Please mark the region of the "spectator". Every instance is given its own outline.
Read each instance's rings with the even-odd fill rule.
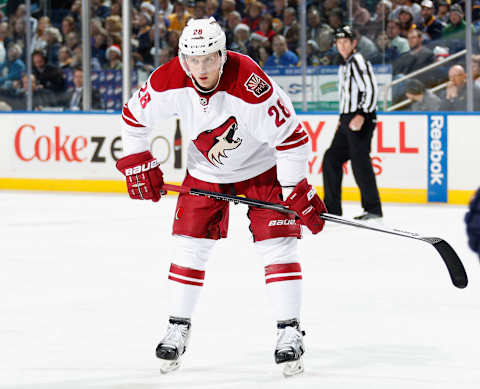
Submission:
[[[442,32],[442,38],[444,42],[449,48],[451,55],[465,48],[465,36],[466,24],[464,19],[464,14],[462,8],[459,4],[455,4],[450,7],[449,22],[445,27]],[[474,32],[473,27],[472,28],[472,32]]]
[[[421,35],[422,33],[418,30],[411,30],[408,35],[408,40],[410,51],[401,55],[393,64],[393,71],[394,75],[405,75],[433,63],[434,59],[433,51],[427,48],[422,45]]]
[[[283,21],[284,11],[286,7],[287,9],[287,0],[273,0],[273,4],[270,9],[270,13],[272,17],[272,19],[276,18],[282,21]]]
[[[216,20],[221,24],[222,28],[226,25],[228,14],[236,10],[236,1],[234,0],[222,0],[220,5],[220,9],[218,10],[216,15],[220,18]]]
[[[78,33],[74,31],[72,31],[67,34],[65,38],[65,44],[73,51],[76,47],[80,45],[80,38]]]
[[[466,86],[466,74],[463,67],[460,65],[453,65],[448,72],[449,79],[441,108],[442,111],[467,111]],[[474,110],[478,111],[480,107],[480,88],[474,84],[473,92],[474,104]]]
[[[215,17],[216,20],[218,20],[217,17],[219,17],[219,5],[218,0],[207,0],[206,7],[206,17],[208,18],[212,16]]]
[[[246,10],[246,15],[241,22],[248,25],[250,29],[250,31],[254,31],[258,30],[261,16],[264,5],[260,2],[255,0],[251,0],[248,4]]]
[[[441,99],[429,90],[425,88],[422,82],[416,79],[409,79],[406,83],[406,97],[412,101],[412,103],[408,109],[415,112],[420,111],[438,111],[442,103]]]
[[[98,59],[98,60],[102,66],[106,63],[106,57],[107,41],[108,37],[105,31],[106,30],[101,29],[103,30],[97,32],[93,37],[93,42],[91,56]]]
[[[150,54],[150,50],[153,45],[150,35],[151,26],[152,18],[149,13],[145,12],[139,12],[137,20],[137,24],[138,30],[134,37],[136,45],[136,50],[142,57],[145,63],[152,63],[152,58]]]
[[[154,20],[155,8],[155,6],[151,3],[145,1],[141,3],[140,8],[140,13],[145,13],[150,16],[150,20]]]
[[[334,64],[335,59],[338,54],[336,47],[333,43],[334,41],[334,35],[328,30],[324,30],[318,39],[318,44],[319,50],[317,54],[320,59],[320,64],[325,66]]]
[[[370,20],[367,25],[366,34],[370,39],[374,40],[382,30],[383,32],[386,28],[392,8],[392,3],[388,0],[380,0],[376,5],[376,12]]]
[[[328,23],[330,27],[334,30],[336,30],[341,27],[344,23],[344,11],[340,8],[333,8],[328,14]]]
[[[327,24],[321,24],[320,14],[317,7],[310,7],[307,14],[307,26],[306,30],[307,40],[315,40],[319,44],[322,35],[326,30],[333,38],[333,29]]]
[[[389,64],[393,62],[399,55],[397,50],[395,46],[392,46],[389,38],[386,32],[380,32],[376,40],[377,52],[371,56],[370,60],[372,64]]]
[[[160,0],[159,3],[159,13],[165,17],[168,17],[172,12],[173,14],[174,7],[171,1],[169,0]]]
[[[229,13],[228,13],[226,26],[224,27],[224,31],[226,35],[226,45],[229,50],[234,40],[234,28],[242,22],[242,18],[239,12],[235,10]]]
[[[22,52],[20,45],[14,44],[9,47],[7,55],[7,60],[0,65],[0,87],[5,88],[9,88],[14,80],[20,80],[25,70],[25,66],[24,62],[20,59]]]
[[[72,51],[68,48],[69,47],[64,45],[59,48],[58,53],[58,65],[61,70],[71,69],[72,57]]]
[[[273,28],[272,20],[272,16],[268,14],[265,14],[261,16],[258,30],[256,31],[268,39],[270,43],[272,39],[275,34],[276,34]]]
[[[234,42],[232,43],[231,50],[246,55],[248,54],[248,46],[250,34],[250,29],[247,24],[240,23],[235,27],[234,32]]]
[[[116,15],[111,15],[105,19],[105,29],[108,35],[110,35],[114,33],[122,33],[123,27],[121,17]]]
[[[47,63],[47,59],[45,55],[42,51],[36,51],[32,52],[33,74],[35,75],[37,82],[45,88],[57,93],[65,91],[65,80],[62,71],[57,67],[51,64]]]
[[[107,48],[106,53],[107,62],[106,69],[111,70],[121,70],[122,68],[122,55],[121,48],[118,44],[114,44],[110,46]]]
[[[70,15],[68,15],[62,19],[61,26],[61,31],[63,36],[66,37],[69,33],[74,32],[76,31],[74,18]]]
[[[50,27],[50,19],[48,16],[44,16],[39,19],[37,24],[37,28],[32,38],[31,45],[31,53],[36,50],[45,50],[47,43],[45,39],[45,32],[48,27]]]
[[[419,30],[422,31],[427,38],[427,40],[436,40],[442,37],[443,24],[434,16],[435,10],[433,2],[430,0],[423,0],[421,4],[421,13],[423,17],[423,21],[419,26]]]
[[[404,10],[408,9],[412,16],[412,23],[417,25],[421,23],[422,20],[421,9],[420,5],[415,2],[411,0],[396,0],[397,7],[393,10],[392,15],[392,19],[396,18],[400,18],[400,13]]]
[[[207,18],[206,13],[206,2],[204,1],[199,1],[196,1],[193,9],[193,15],[192,15],[194,19],[202,19]]]
[[[255,32],[250,35],[250,41],[248,47],[248,55],[258,64],[262,67],[261,60],[261,49],[265,49],[265,45],[268,44],[268,38],[264,36],[261,32]]]
[[[110,15],[110,10],[109,6],[105,5],[105,0],[90,0],[91,13],[92,17],[99,17],[103,19]]]
[[[176,0],[174,6],[174,13],[168,15],[168,19],[170,24],[168,28],[169,30],[173,30],[179,33],[181,33],[187,22],[187,21],[191,16],[186,9],[185,0]],[[235,0],[228,0],[233,1]]]
[[[306,48],[306,52],[307,66],[317,66],[321,65],[321,61],[319,55],[318,56],[319,51],[319,47],[316,41],[311,39],[307,41]]]
[[[396,47],[398,54],[400,55],[409,51],[410,49],[407,38],[400,36],[400,23],[398,19],[393,19],[395,20],[390,20],[387,24],[387,35],[390,40],[391,47]]]
[[[480,87],[480,55],[476,54],[478,55],[472,55],[472,72],[474,81],[476,86]]]
[[[284,23],[282,35],[286,38],[287,45],[289,50],[293,52],[297,49],[300,32],[300,28],[296,18],[296,11],[294,7],[289,7],[284,10]]]
[[[361,0],[351,0],[353,17],[353,23],[356,25],[363,26],[368,23],[371,17],[369,11],[365,8],[361,6]]]
[[[114,15],[118,16],[122,16],[122,4],[120,0],[116,0],[118,1],[112,1],[110,8],[110,15],[108,16]],[[159,12],[161,12],[162,11],[161,4],[165,2],[164,0],[160,0],[159,7]]]
[[[26,96],[28,88],[28,76],[26,74],[22,76],[21,82],[18,82],[18,86],[6,89],[0,89],[0,100],[4,101],[11,106],[13,110],[27,110],[26,100]],[[30,80],[31,80],[32,100],[32,106],[33,110],[38,111],[48,107],[53,107],[57,105],[57,99],[55,93],[50,90],[45,89],[37,84],[35,76],[32,73]]]
[[[286,38],[282,35],[277,35],[273,37],[273,41],[272,45],[273,49],[273,53],[267,60],[264,66],[268,67],[279,66],[296,66],[298,62],[298,58],[296,54],[288,49]]]
[[[362,54],[363,57],[370,61],[371,58],[377,55],[378,50],[374,42],[371,41],[368,37],[364,35],[364,27],[360,26],[355,26],[355,39],[357,43],[356,46],[356,51]]]
[[[415,30],[417,26],[413,21],[413,14],[410,8],[406,6],[403,6],[399,11],[398,16],[400,23],[400,35],[406,38],[408,37],[408,33],[412,30]]]
[[[46,43],[47,44],[45,48],[47,58],[47,62],[55,64],[59,63],[58,62],[58,51],[61,45],[62,39],[61,32],[55,27],[51,26],[46,29],[44,34]]]
[[[168,47],[170,47],[173,52],[176,53],[178,52],[178,47],[180,34],[178,31],[174,30],[170,31],[169,30],[167,37],[167,43]]]
[[[450,0],[440,0],[438,4],[438,8],[437,12],[436,17],[441,23],[445,25],[449,23]]]
[[[9,33],[8,28],[8,23],[6,22],[0,22],[0,64],[4,63],[6,59],[7,55],[7,51],[6,48],[8,47],[7,45]]]
[[[73,73],[73,81],[74,87],[70,90],[64,93],[61,101],[63,106],[65,110],[76,111],[83,110],[83,69],[80,67],[76,67]],[[92,96],[91,94],[91,108],[95,110],[99,110],[104,109],[103,103],[99,91],[91,87]]]

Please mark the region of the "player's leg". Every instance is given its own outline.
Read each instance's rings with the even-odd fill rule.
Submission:
[[[180,358],[187,348],[191,329],[191,319],[196,305],[199,299],[204,282],[206,264],[216,240],[227,235],[228,215],[228,203],[203,197],[181,194],[177,202],[173,231],[176,246],[175,257],[171,263],[168,277],[169,307],[170,316],[166,334],[157,347],[156,352],[158,358],[166,361],[160,370],[164,373],[177,369],[180,363]],[[218,185],[206,183],[188,176],[183,183],[197,188],[214,191],[221,191]]]
[[[351,131],[348,135],[351,165],[355,180],[359,188],[361,196],[361,204],[366,213],[358,218],[365,220],[382,216],[382,211],[380,199],[375,176],[370,157],[371,146],[371,142],[376,123],[368,116],[361,130],[357,132]]]
[[[303,341],[304,332],[300,329],[300,313],[302,298],[302,272],[297,251],[297,238],[286,237],[269,239],[255,242],[256,251],[264,259],[266,288],[272,310],[277,322],[277,342],[274,353],[275,363],[284,364],[284,374],[288,376],[303,372],[303,363],[301,358],[305,349]]]
[[[349,125],[346,120],[340,120],[340,126],[335,133],[334,137],[330,146],[325,153],[323,159],[323,168],[322,172],[324,188],[324,201],[328,212],[337,215],[342,215],[341,198],[341,190],[343,174],[343,164],[349,159],[348,148],[348,143],[345,132],[349,129],[343,128]]]
[[[303,340],[303,334],[299,327],[300,317],[302,274],[297,252],[297,240],[301,235],[300,227],[292,215],[287,215],[268,210],[251,207],[248,213],[250,221],[250,229],[253,235],[256,250],[263,259],[265,268],[266,287],[273,313],[277,323],[277,345],[275,351],[275,362],[284,364],[284,374],[289,375],[297,374],[303,371],[303,364],[301,358],[304,351]],[[256,177],[236,185],[239,194],[265,201],[276,202],[281,200],[281,188],[276,177],[276,167]]]

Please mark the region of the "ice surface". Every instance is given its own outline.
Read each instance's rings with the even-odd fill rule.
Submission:
[[[424,242],[329,223],[321,234],[313,236],[307,232],[299,244],[304,276],[304,298],[302,323],[306,333],[305,375],[285,380],[273,360],[275,324],[266,299],[262,260],[256,256],[248,228],[247,209],[244,205],[231,206],[229,238],[218,243],[209,264],[203,294],[193,320],[191,343],[180,370],[167,376],[161,375],[153,350],[165,331],[168,312],[166,281],[169,264],[175,257],[171,236],[175,197],[164,198],[157,204],[130,200],[126,196],[11,192],[0,192],[0,388],[85,389],[223,388],[228,389],[272,388],[385,389],[476,389],[480,388],[480,313],[479,260],[467,247],[463,217],[467,207],[460,206],[384,204],[385,225],[444,238],[454,247],[463,261],[470,279],[470,285],[464,291],[453,287],[442,259],[433,247]],[[354,216],[362,211],[357,203],[346,203],[345,216]]]

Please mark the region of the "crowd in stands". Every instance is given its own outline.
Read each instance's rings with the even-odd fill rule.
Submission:
[[[18,1],[0,2],[0,100],[10,104],[15,109],[25,108],[22,98],[27,80],[23,79],[27,55],[32,57],[33,69],[31,83],[35,88],[34,109],[49,106],[60,106],[66,109],[82,109],[76,98],[81,87],[75,83],[75,71],[82,72],[82,44],[91,47],[91,72],[122,71],[122,0],[91,0],[90,42],[81,42],[81,0],[50,1],[51,9],[41,9],[39,2],[32,0],[31,34],[31,50],[26,49],[26,5]],[[189,18],[206,18],[212,16],[223,26],[227,37],[227,49],[249,55],[263,68],[301,65],[300,23],[297,11],[297,0],[159,0],[159,9],[157,14],[152,0],[132,0],[132,63],[138,84],[143,83],[153,69],[157,60],[160,65],[177,55],[179,35]],[[463,0],[351,0],[352,22],[358,42],[357,49],[374,64],[391,64],[394,79],[464,49],[466,28]],[[334,30],[349,21],[349,0],[307,0],[306,51],[307,66],[337,65],[341,62],[334,44]],[[431,87],[440,80],[447,80],[451,64],[426,74],[417,80],[425,87]],[[480,0],[473,0],[473,34],[474,52],[480,55]],[[93,98],[93,109],[107,108],[101,99]],[[475,75],[480,76],[480,66],[477,65]],[[406,86],[398,92],[405,97]],[[154,44],[157,37],[158,52]],[[158,29],[153,28],[156,20]]]

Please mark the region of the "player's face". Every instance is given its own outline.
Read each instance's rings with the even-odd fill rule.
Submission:
[[[221,56],[217,53],[206,54],[208,55],[194,56],[186,56],[186,62],[189,69],[192,75],[198,84],[203,88],[207,89],[207,90],[212,88],[216,85],[220,75],[221,61]]]
[[[345,59],[349,58],[353,52],[357,43],[356,40],[352,40],[348,38],[340,38],[336,40],[336,43],[337,49],[341,56]]]

